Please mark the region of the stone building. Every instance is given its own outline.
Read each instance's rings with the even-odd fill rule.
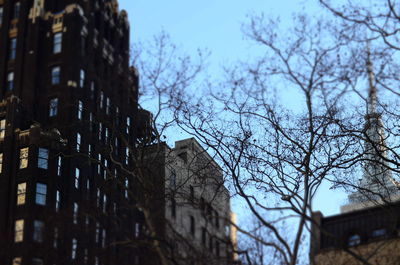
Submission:
[[[310,264],[315,265],[359,265],[363,264],[380,265],[391,265],[400,264],[400,203],[384,206],[378,206],[366,208],[333,216],[325,217],[319,212],[313,213],[313,218],[314,224],[312,230],[310,258]]]
[[[0,0],[0,263],[5,265],[82,264],[98,265],[103,264],[141,264],[140,247],[131,243],[139,236],[143,218],[131,197],[135,188],[134,178],[130,173],[133,169],[133,152],[137,107],[138,76],[129,66],[129,27],[126,11],[118,11],[118,2],[114,0]]]
[[[165,144],[155,145],[146,150],[146,165],[148,169],[147,176],[155,176],[159,180],[158,185],[164,188],[151,200],[159,207],[153,211],[153,218],[157,223],[156,227],[162,227],[163,248],[169,260],[178,264],[194,264],[198,265],[207,264],[233,264],[234,256],[233,252],[236,241],[236,235],[232,225],[232,214],[230,210],[230,196],[228,191],[225,187],[222,171],[214,160],[200,145],[194,138],[191,138],[175,142],[175,148],[170,148]],[[153,179],[150,183],[157,183]]]

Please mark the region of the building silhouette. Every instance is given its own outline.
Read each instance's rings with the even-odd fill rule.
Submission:
[[[138,76],[129,65],[129,25],[126,11],[119,11],[117,1],[105,0],[0,0],[0,193],[0,264],[25,265],[60,264],[145,264],[140,256],[140,246],[131,244],[143,228],[143,218],[131,196],[135,190],[135,182],[131,172],[134,166],[133,160],[138,92]]]

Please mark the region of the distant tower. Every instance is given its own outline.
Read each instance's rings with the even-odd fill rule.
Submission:
[[[370,58],[370,50],[368,46],[366,65],[369,83],[369,91],[367,109],[365,117],[364,135],[365,139],[364,160],[365,158],[364,172],[357,191],[349,195],[349,204],[343,207],[341,211],[349,211],[372,206],[378,203],[384,203],[396,200],[400,198],[398,189],[395,184],[390,171],[385,160],[387,156],[387,149],[383,124],[381,119],[382,115],[377,111],[377,90],[375,84],[375,79],[373,69],[373,65]]]

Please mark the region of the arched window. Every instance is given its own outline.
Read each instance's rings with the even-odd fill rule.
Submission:
[[[356,234],[352,234],[354,235],[349,236],[347,242],[347,246],[351,247],[354,246],[359,245],[361,243],[361,239],[360,235]]]

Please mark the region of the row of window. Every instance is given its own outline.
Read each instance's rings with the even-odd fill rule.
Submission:
[[[388,236],[389,236],[389,231],[385,228],[378,228],[380,229],[376,229],[371,232],[370,237],[372,239],[384,238]],[[362,239],[360,235],[358,234],[351,234],[347,239],[347,246],[352,247],[361,244]]]
[[[38,205],[42,205],[42,206],[46,205],[47,187],[47,185],[43,183],[38,183],[36,184],[35,197],[35,203]],[[26,202],[27,182],[22,182],[17,185],[17,206],[24,205]],[[57,193],[59,197],[59,193],[57,191]]]

